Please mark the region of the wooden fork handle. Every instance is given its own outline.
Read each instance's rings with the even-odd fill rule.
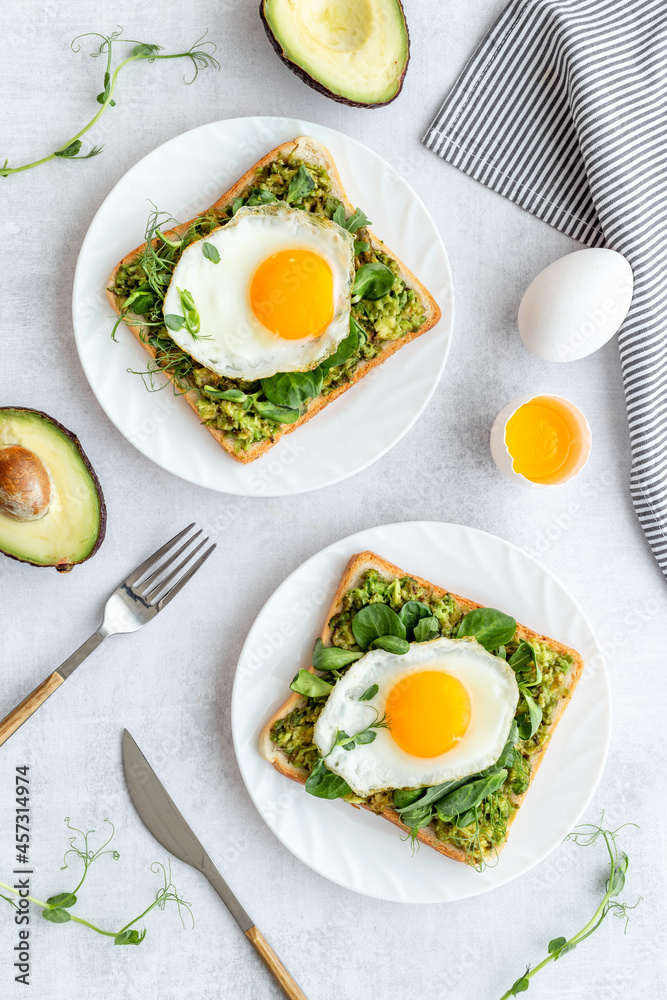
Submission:
[[[246,936],[267,968],[281,988],[288,1000],[307,1000],[306,996],[255,925],[245,931]]]
[[[55,670],[15,708],[0,723],[0,746],[4,743],[54,692],[64,681],[62,676]]]

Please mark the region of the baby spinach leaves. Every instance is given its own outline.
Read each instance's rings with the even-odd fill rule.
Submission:
[[[429,641],[438,637],[440,633],[439,621],[433,616],[422,618],[415,627],[414,632],[414,640],[419,643]]]
[[[222,390],[206,385],[203,391],[212,398],[221,400],[225,400],[244,403],[251,398],[240,390],[233,388]]]
[[[394,805],[397,810],[403,809],[413,804],[423,794],[424,788],[417,788],[415,789],[396,789],[393,793],[393,801]]]
[[[212,262],[214,264],[220,263],[220,255],[216,246],[208,241],[202,241],[202,252],[205,258]]]
[[[349,333],[338,345],[336,351],[321,362],[320,367],[324,372],[331,368],[344,364],[357,350],[359,346],[365,342],[366,338],[365,330],[350,315]]]
[[[515,619],[495,609],[489,608],[478,608],[467,613],[461,621],[457,633],[457,637],[472,636],[488,651],[492,652],[512,639],[516,630],[516,623]]]
[[[351,651],[334,646],[325,647],[320,638],[316,640],[312,660],[312,664],[316,670],[327,672],[340,670],[344,668],[361,657],[364,653]]]
[[[537,661],[537,656],[534,646],[526,640],[522,640],[508,662],[517,675],[520,691],[525,701],[526,711],[517,718],[519,729],[519,737],[524,740],[530,739],[536,732],[542,722],[543,712],[541,707],[532,696],[528,689],[539,685],[542,680],[542,672]],[[534,669],[536,678],[529,680],[525,675],[530,673]]]
[[[383,603],[375,603],[367,605],[357,612],[351,623],[352,631],[356,642],[362,650],[367,651],[374,640],[381,637],[393,636],[406,640],[406,628],[396,612]],[[407,648],[403,651],[407,652]]]
[[[415,600],[408,600],[401,608],[398,614],[408,633],[412,632],[421,619],[431,617],[432,611],[430,607],[422,602]]]
[[[286,200],[288,204],[293,204],[307,196],[315,187],[316,183],[311,174],[303,164],[300,164],[298,171],[292,178],[289,185]]]
[[[370,645],[369,649],[376,649],[381,648],[388,652],[399,655],[404,655],[409,651],[410,645],[407,640],[397,636],[391,635],[384,635],[373,640]]]
[[[234,217],[241,207],[243,207],[245,199],[241,197],[233,198],[231,209],[232,215]]]
[[[314,796],[325,799],[335,799],[352,794],[352,790],[344,779],[328,770],[323,758],[319,758],[313,770],[306,781],[305,786],[305,791]]]
[[[479,778],[473,778],[463,785],[438,799],[435,803],[435,809],[438,817],[446,822],[452,822],[458,817],[477,807],[487,796],[500,789],[506,780],[508,773],[506,769],[499,769]]]
[[[522,714],[517,718],[519,737],[523,740],[529,739],[535,734],[541,723],[543,715],[542,708],[528,693],[524,687],[520,684],[520,690],[526,703],[527,708],[527,712]]]
[[[357,271],[352,289],[352,297],[374,300],[381,298],[389,292],[393,286],[395,278],[390,268],[379,262],[375,262],[362,265]]]
[[[253,207],[259,205],[274,203],[278,201],[277,197],[271,192],[265,189],[260,188],[252,193],[245,203],[245,207]]]
[[[361,701],[368,701],[372,699],[378,693],[379,689],[378,684],[373,684],[362,693],[358,700]]]
[[[262,390],[270,402],[283,407],[298,408],[311,398],[318,396],[321,392],[323,381],[323,374],[319,367],[311,371],[279,373],[270,377],[261,379]]]
[[[306,697],[317,698],[327,696],[333,688],[333,685],[305,669],[300,669],[290,685],[291,690]]]
[[[299,418],[301,414],[299,409],[284,406],[276,404],[268,400],[260,400],[253,397],[253,407],[260,416],[280,423],[291,424],[296,422]]]

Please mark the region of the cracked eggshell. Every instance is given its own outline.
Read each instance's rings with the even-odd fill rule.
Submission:
[[[598,350],[620,329],[630,308],[633,292],[633,272],[626,258],[615,251],[602,248],[588,248],[565,255],[549,265],[536,276],[527,289],[520,304],[518,316],[519,333],[526,347],[537,356],[548,361],[562,362],[579,360]]]
[[[557,395],[544,393],[536,393],[518,397],[504,407],[500,412],[493,423],[490,435],[490,450],[495,463],[500,471],[508,478],[528,488],[540,489],[552,485],[561,485],[579,474],[589,458],[592,441],[591,429],[583,412],[571,402]],[[512,457],[506,445],[505,435],[507,423],[517,409],[532,400],[545,397],[558,400],[569,409],[579,425],[582,434],[583,444],[580,459],[570,472],[556,483],[551,484],[535,483],[514,470]]]

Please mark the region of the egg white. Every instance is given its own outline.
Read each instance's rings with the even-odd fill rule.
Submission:
[[[515,673],[506,662],[488,652],[474,640],[439,638],[427,643],[412,643],[408,654],[392,654],[380,649],[370,651],[352,665],[331,692],[314,728],[314,740],[329,769],[344,778],[357,795],[366,796],[386,789],[428,786],[462,778],[488,767],[498,759],[506,741],[518,701],[519,693]],[[347,751],[340,747],[332,749],[339,728],[351,736],[363,730],[384,714],[388,695],[396,683],[406,676],[425,670],[441,670],[458,679],[466,689],[471,702],[471,719],[466,734],[449,751],[437,757],[423,758],[414,756],[401,749],[386,729],[378,729],[375,741]],[[378,684],[378,693],[369,701],[360,702],[358,698],[374,684]]]
[[[279,203],[240,209],[228,223],[186,248],[176,266],[164,301],[163,313],[184,316],[178,288],[190,291],[200,318],[200,331],[195,339],[184,326],[180,331],[169,331],[173,340],[199,363],[220,375],[235,379],[252,380],[269,377],[279,372],[310,370],[330,355],[349,332],[351,289],[354,276],[354,237],[336,224]],[[308,249],[325,259],[331,268],[333,276],[334,313],[330,326],[319,337],[290,340],[280,338],[266,328],[253,314],[250,302],[250,288],[253,276],[259,265],[273,254],[297,247]],[[220,256],[220,263],[212,263],[202,252],[203,243],[213,244]]]

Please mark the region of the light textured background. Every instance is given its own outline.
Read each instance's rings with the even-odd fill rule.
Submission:
[[[502,535],[538,556],[581,600],[607,651],[615,701],[615,729],[608,767],[587,818],[641,823],[625,835],[631,860],[627,896],[644,896],[626,931],[611,919],[584,947],[539,976],[531,990],[537,998],[654,997],[665,994],[664,731],[664,633],[667,593],[632,511],[626,488],[630,456],[616,344],[575,365],[550,366],[527,354],[516,332],[515,317],[522,291],[541,267],[574,247],[569,240],[442,163],[418,141],[473,46],[501,9],[501,0],[407,0],[413,55],[404,91],[395,104],[372,112],[341,107],[306,88],[275,58],[261,28],[254,0],[134,5],[123,0],[105,17],[91,0],[36,5],[24,0],[2,9],[2,155],[17,164],[53,148],[87,119],[101,85],[101,64],[67,48],[76,32],[122,24],[132,38],[185,48],[207,26],[220,47],[222,69],[185,88],[178,64],[133,67],[121,78],[117,108],[107,113],[91,138],[106,148],[94,162],[52,164],[2,181],[0,218],[2,331],[1,402],[43,408],[78,432],[104,486],[109,512],[108,538],[96,558],[67,577],[4,560],[1,569],[2,715],[96,628],[106,594],[135,563],[188,520],[197,519],[217,536],[218,549],[206,572],[163,617],[138,635],[110,640],[0,752],[0,880],[12,869],[13,773],[19,763],[31,765],[34,893],[42,897],[72,886],[59,867],[66,842],[63,818],[98,829],[107,815],[117,824],[120,861],[101,860],[81,896],[80,913],[107,926],[121,926],[155,891],[149,862],[165,858],[128,803],[120,765],[120,731],[125,725],[134,733],[244,902],[312,999],[392,996],[494,999],[543,954],[550,937],[579,929],[596,904],[604,869],[603,853],[565,846],[515,884],[454,906],[408,907],[368,900],[336,887],[308,870],[276,841],[255,812],[241,782],[231,744],[229,704],[234,668],[245,634],[262,604],[287,574],[327,543],[371,524],[424,517],[462,522]],[[441,231],[452,261],[457,295],[456,336],[444,378],[424,417],[388,455],[354,479],[315,494],[279,499],[223,497],[189,485],[150,464],[114,430],[92,396],[79,366],[71,330],[70,291],[80,241],[102,199],[127,169],[155,145],[204,121],[249,114],[299,115],[350,133],[392,161],[425,200]],[[140,949],[116,949],[83,928],[32,922],[32,998],[124,998],[275,997],[279,994],[213,893],[193,871],[174,861],[174,881],[196,911],[197,929],[182,931],[175,912],[150,914],[147,939]],[[594,449],[588,468],[574,483],[552,490],[523,492],[497,474],[486,443],[493,418],[508,399],[531,390],[560,392],[584,408],[593,429]],[[0,992],[9,999],[25,994],[12,980],[14,929],[9,910],[0,912]]]

